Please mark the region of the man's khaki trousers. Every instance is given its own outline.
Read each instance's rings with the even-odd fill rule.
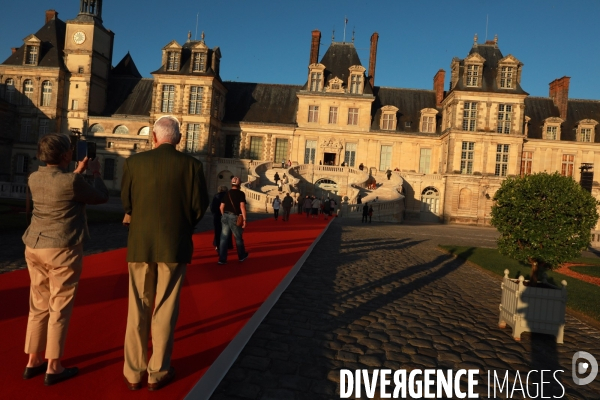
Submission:
[[[83,254],[83,243],[72,247],[60,248],[34,249],[26,246],[25,257],[30,277],[30,308],[26,334],[25,353],[32,354],[45,351],[45,359],[60,359],[63,355],[65,342],[79,280],[82,268]]]
[[[124,352],[125,361],[124,366],[124,376],[131,384],[140,382],[145,371],[148,371],[148,383],[155,383],[160,380],[168,373],[170,367],[174,336],[174,331],[179,311],[179,297],[185,274],[187,263],[128,263],[129,271],[129,297],[128,314]],[[152,356],[148,362],[147,356],[148,341],[151,330],[152,340]]]

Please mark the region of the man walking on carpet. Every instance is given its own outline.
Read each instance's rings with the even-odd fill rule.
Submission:
[[[152,135],[154,149],[134,155],[124,161],[121,197],[126,216],[124,221],[129,223],[127,258],[130,278],[128,315],[124,351],[124,376],[129,390],[141,389],[143,376],[148,372],[148,390],[158,390],[170,382],[176,374],[171,364],[174,331],[179,311],[179,296],[187,265],[191,260],[193,249],[192,235],[196,224],[201,220],[209,203],[202,162],[177,150],[176,145],[181,141],[180,124],[174,116],[163,116],[155,122]],[[147,345],[152,330],[152,357],[147,360]]]
[[[245,193],[239,190],[241,181],[239,177],[233,176],[231,182],[231,190],[227,192],[227,196],[222,197],[220,209],[222,214],[221,223],[222,221],[221,243],[218,264],[222,265],[227,263],[227,248],[223,246],[227,237],[231,232],[235,238],[239,262],[242,262],[248,258],[249,254],[246,252],[243,239],[243,230],[246,226],[246,221],[247,217],[245,204],[246,200]],[[241,216],[242,220],[240,225],[238,225],[238,217]]]

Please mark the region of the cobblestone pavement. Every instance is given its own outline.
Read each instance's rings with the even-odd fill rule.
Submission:
[[[571,360],[574,353],[581,350],[600,356],[600,332],[568,316],[564,344],[557,346],[551,336],[523,333],[521,343],[512,339],[510,328],[502,330],[497,327],[501,283],[484,272],[437,250],[435,245],[447,243],[492,246],[497,232],[488,228],[471,228],[442,225],[406,225],[361,224],[352,220],[339,219],[334,221],[293,281],[251,338],[211,398],[215,400],[232,399],[339,399],[339,370],[388,368],[393,370],[437,368],[444,369],[480,369],[478,392],[484,398],[494,398],[493,393],[488,396],[487,373],[495,370],[501,382],[508,370],[510,388],[517,386],[512,398],[522,398],[517,373],[525,386],[527,372],[531,370],[565,370],[557,375],[565,389],[565,398],[600,399],[600,378],[587,386],[575,386],[571,377]],[[545,373],[543,396],[562,396],[562,390],[549,373]],[[540,374],[531,374],[530,381],[540,383]],[[496,392],[498,398],[508,398],[506,386],[503,393]],[[530,384],[530,397],[534,397],[535,387]]]

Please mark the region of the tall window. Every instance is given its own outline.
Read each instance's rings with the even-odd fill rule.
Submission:
[[[42,106],[50,106],[52,97],[52,85],[50,81],[44,81],[42,84]]]
[[[40,138],[48,133],[49,125],[49,121],[47,118],[43,118],[39,120],[38,133],[38,137]]]
[[[473,174],[474,147],[474,142],[462,142],[461,161],[461,174]]]
[[[435,131],[435,117],[433,116],[423,116],[423,122],[422,124],[423,132],[432,133],[436,132]]]
[[[78,101],[77,99],[73,99],[71,105],[71,110],[78,110]]]
[[[312,75],[311,76],[310,91],[316,91],[320,90],[322,75],[320,72],[314,72],[310,74]]]
[[[355,167],[356,154],[357,144],[355,143],[346,143],[345,150],[345,156],[344,160],[347,166]]]
[[[592,142],[592,129],[590,128],[581,128],[580,131],[580,137],[582,142]]]
[[[250,142],[250,154],[249,156],[251,160],[261,160],[262,158],[263,138],[261,137],[251,137]]]
[[[523,151],[522,155],[521,164],[521,178],[522,176],[531,174],[532,166],[532,152],[528,151]]]
[[[497,133],[502,133],[509,134],[511,129],[512,109],[511,105],[500,104],[498,114]]]
[[[309,106],[308,117],[308,122],[314,123],[318,122],[319,116],[319,106],[316,106],[312,105],[314,106]]]
[[[28,118],[22,118],[21,123],[20,141],[22,142],[26,142],[30,141],[31,137],[32,129],[32,119]]]
[[[358,108],[349,108],[348,113],[348,125],[358,125]]]
[[[26,58],[26,64],[29,65],[37,65],[38,59],[38,55],[39,47],[37,46],[27,46],[26,51],[27,51]]]
[[[546,133],[546,139],[551,140],[556,140],[557,138],[558,127],[556,126],[547,126]]]
[[[172,112],[174,107],[174,102],[175,86],[173,85],[163,85],[162,92],[162,103],[161,112]]]
[[[477,103],[473,102],[464,102],[463,121],[463,131],[476,131],[477,107]]]
[[[503,88],[512,88],[513,76],[513,67],[506,66],[502,66],[504,67],[501,67],[500,87]]]
[[[498,144],[497,147],[496,161],[495,170],[495,176],[506,176],[508,167],[509,147],[511,147],[507,144]]]
[[[429,174],[430,172],[431,154],[431,149],[426,148],[422,148],[420,151],[420,156],[419,173],[425,174]]]
[[[236,136],[232,135],[227,135],[225,138],[225,151],[224,158],[236,158],[237,154],[236,147]]]
[[[566,154],[562,156],[562,162],[561,175],[571,177],[573,177],[574,165],[574,155],[568,155]]]
[[[22,154],[18,154],[20,155],[16,155],[16,165],[14,181],[18,183],[26,183],[26,176],[29,170],[29,156]]]
[[[106,158],[104,161],[103,179],[106,180],[114,180],[115,178],[115,159],[111,158]]]
[[[394,130],[395,128],[395,114],[389,113],[385,113],[383,116],[382,125],[382,129],[385,130]]]
[[[317,141],[315,140],[307,140],[306,143],[305,147],[305,151],[304,164],[314,164],[315,162],[316,149],[317,145]]]
[[[5,85],[5,100],[13,104],[14,98],[15,89],[14,84],[14,79],[10,78],[6,80]]]
[[[360,94],[361,80],[361,76],[357,74],[353,74],[351,77],[351,81],[350,92],[352,94]]]
[[[467,68],[467,81],[466,85],[469,86],[478,86],[479,84],[479,70],[480,66],[478,65],[468,65]]]
[[[338,107],[330,107],[329,112],[329,124],[337,124],[338,116]]]
[[[25,96],[24,100],[24,104],[26,105],[32,103],[33,95],[33,81],[30,79],[26,79],[23,84],[23,92]]]
[[[199,150],[200,132],[200,124],[187,124],[186,143],[186,152],[196,152]]]
[[[178,71],[179,69],[179,53],[177,52],[172,51],[167,53],[167,71]]]
[[[392,146],[388,145],[382,145],[381,147],[380,164],[379,170],[382,171],[386,171],[390,169],[392,156]]]
[[[287,162],[288,156],[288,139],[276,139],[275,154],[275,160],[273,160],[277,163],[281,162],[282,160],[286,160]]]
[[[203,87],[197,86],[193,86],[190,88],[189,109],[189,114],[201,114],[203,95]]]
[[[205,71],[206,59],[206,54],[204,53],[194,53],[193,62],[193,72],[203,72]]]

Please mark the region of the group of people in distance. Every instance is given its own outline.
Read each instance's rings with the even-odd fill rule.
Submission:
[[[274,176],[274,180],[278,188],[278,192],[282,192],[283,189],[283,185],[287,185],[289,183],[289,179],[285,173],[284,172],[281,178],[278,173],[279,172],[275,172]]]
[[[285,221],[289,221],[291,210],[294,204],[294,200],[288,191],[282,201],[279,197],[279,195],[276,196],[272,203],[273,210],[274,214],[274,220],[278,220],[279,213],[280,209],[283,209],[283,213],[282,220]]]
[[[125,215],[123,224],[129,227],[127,253],[129,277],[129,298],[125,337],[123,374],[125,383],[130,390],[139,390],[146,379],[148,391],[159,390],[174,379],[175,371],[171,363],[175,327],[179,310],[179,297],[187,266],[191,261],[193,250],[192,233],[208,208],[209,200],[202,162],[175,149],[181,138],[179,121],[174,116],[164,116],[155,121],[152,133],[153,149],[131,156],[124,161],[121,194]],[[72,173],[68,171],[75,150],[68,135],[49,134],[42,137],[38,144],[37,158],[46,164],[30,175],[28,183],[34,205],[31,222],[23,237],[26,261],[30,276],[30,309],[26,331],[25,352],[29,358],[23,376],[26,380],[45,373],[44,385],[53,385],[76,376],[78,367],[65,367],[60,363],[64,353],[66,337],[83,262],[83,243],[90,239],[86,219],[85,205],[108,202],[108,191],[101,178],[99,160],[83,158]],[[233,189],[221,199],[221,235],[218,242],[219,262],[226,259],[228,233],[232,230],[238,245],[238,256],[241,262],[248,256],[244,249],[241,233],[246,224],[245,196],[239,189],[240,180],[235,176],[232,180]],[[152,331],[152,355],[148,359],[148,341]],[[90,171],[91,184],[83,177],[86,169]],[[237,225],[238,214],[244,216],[241,226]]]
[[[326,221],[332,215],[335,210],[337,203],[333,198],[328,197],[324,199],[320,199],[314,195],[312,196],[307,195],[302,203],[302,207],[307,217],[318,218],[319,214],[323,214]],[[301,199],[301,196],[298,198]]]

